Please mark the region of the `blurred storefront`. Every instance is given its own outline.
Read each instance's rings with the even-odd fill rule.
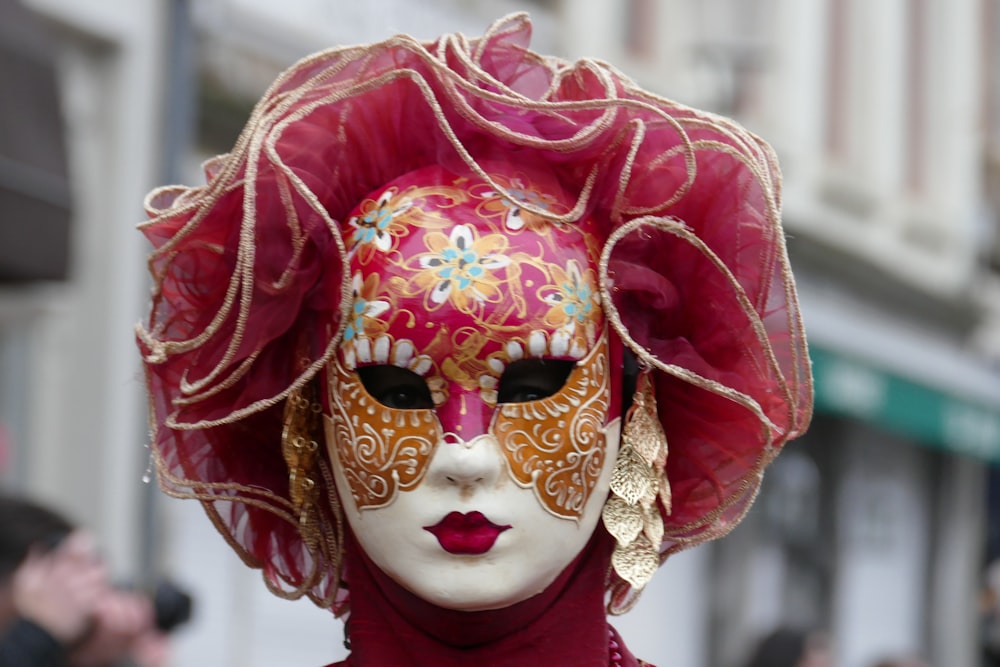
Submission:
[[[885,655],[923,655],[933,664],[976,665],[978,614],[976,603],[983,564],[985,532],[992,521],[986,501],[987,466],[1000,458],[1000,413],[985,407],[989,402],[951,393],[887,370],[885,362],[833,352],[817,343],[812,350],[817,391],[817,412],[812,429],[800,442],[792,443],[766,475],[761,497],[743,525],[714,547],[717,640],[712,664],[737,666],[754,639],[779,626],[802,626],[829,631],[838,654],[838,665],[866,665]]]
[[[817,399],[815,424],[802,440],[791,444],[766,475],[759,500],[738,529],[705,552],[703,590],[710,591],[709,621],[698,636],[713,667],[740,667],[758,637],[779,626],[810,626],[830,632],[838,667],[865,667],[888,655],[917,654],[936,666],[975,667],[978,657],[977,601],[989,527],[999,520],[987,494],[989,469],[1000,461],[1000,246],[996,180],[1000,125],[1000,6],[995,0],[929,0],[891,4],[843,0],[803,3],[796,0],[631,0],[562,2],[564,51],[603,57],[669,97],[736,116],[775,145],[784,170],[785,219],[814,366]]]

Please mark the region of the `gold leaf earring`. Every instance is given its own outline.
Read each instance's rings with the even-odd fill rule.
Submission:
[[[298,519],[300,532],[307,547],[312,551],[316,550],[320,537],[316,504],[319,491],[317,485],[319,449],[318,435],[321,427],[322,407],[318,400],[315,382],[311,381],[290,393],[286,401],[284,412],[284,426],[282,434],[282,453],[289,471],[289,494],[295,515]]]
[[[659,565],[659,550],[664,534],[663,520],[657,502],[661,505],[665,514],[669,514],[671,507],[671,491],[666,474],[667,440],[657,413],[655,393],[650,369],[644,369],[639,375],[632,405],[627,413],[621,439],[621,445],[611,477],[611,494],[603,509],[602,517],[606,528],[617,541],[612,556],[612,565],[618,575],[637,590],[641,590],[652,577]]]

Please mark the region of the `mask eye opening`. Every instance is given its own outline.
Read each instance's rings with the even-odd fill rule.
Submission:
[[[497,391],[497,403],[521,403],[541,400],[557,393],[565,386],[570,374],[577,364],[574,360],[531,358],[518,360],[508,365],[500,379]]]
[[[370,396],[382,405],[388,408],[402,410],[434,409],[431,391],[423,377],[408,369],[389,364],[360,366],[356,370],[362,384]]]
[[[639,370],[639,366],[635,355],[628,347],[624,347],[622,380],[623,390],[621,399],[622,405],[621,415],[627,415],[634,399],[634,394],[636,389]]]

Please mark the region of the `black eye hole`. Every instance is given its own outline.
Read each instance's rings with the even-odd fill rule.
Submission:
[[[364,386],[370,395],[383,405],[390,408],[406,410],[423,409],[430,409],[434,407],[430,391],[424,379],[412,371],[392,365],[372,365],[359,367],[357,371]]]
[[[565,384],[576,363],[570,360],[534,359],[524,359],[511,363],[505,370],[500,380],[498,391],[498,403],[515,403],[539,400],[556,394]]]

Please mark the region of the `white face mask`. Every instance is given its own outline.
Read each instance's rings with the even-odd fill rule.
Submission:
[[[543,592],[583,549],[596,527],[607,493],[619,437],[619,419],[603,427],[603,419],[585,416],[584,435],[593,446],[577,442],[568,447],[556,447],[555,458],[533,462],[556,471],[573,465],[582,450],[593,464],[577,471],[590,479],[585,492],[572,499],[566,493],[546,494],[538,474],[523,484],[513,474],[511,460],[522,450],[509,444],[518,440],[503,434],[503,411],[522,412],[555,405],[566,421],[580,421],[572,386],[579,375],[596,371],[608,382],[606,345],[602,344],[574,369],[565,387],[546,399],[498,406],[486,431],[467,440],[451,435],[439,436],[448,426],[435,415],[427,422],[415,415],[423,410],[410,411],[414,421],[404,424],[405,440],[365,438],[387,420],[392,425],[404,410],[381,409],[359,380],[342,380],[350,375],[340,368],[340,382],[331,368],[331,389],[334,417],[327,422],[327,442],[363,444],[362,448],[341,444],[329,448],[338,490],[349,523],[364,551],[378,567],[406,589],[443,608],[473,611],[503,608]],[[364,486],[366,445],[395,450],[403,458],[420,451],[429,451],[429,461],[409,488],[399,488],[406,475],[390,473],[383,482],[369,478]],[[358,506],[371,498],[359,489],[383,487],[396,481],[397,491],[382,505]],[[545,502],[546,498],[570,501],[573,516],[558,516]],[[548,475],[552,492],[561,482],[558,474]],[[571,426],[565,433],[571,440],[581,432]],[[426,423],[426,429],[406,427],[409,423]],[[414,459],[402,463],[406,470]],[[541,439],[547,434],[534,430]]]
[[[403,587],[440,607],[469,611],[502,608],[541,593],[582,550],[595,529],[605,502],[618,445],[617,372],[611,370],[609,343],[595,277],[597,238],[593,224],[559,225],[517,214],[510,201],[473,179],[425,170],[404,178],[363,201],[348,224],[358,231],[347,241],[354,296],[349,322],[336,358],[328,365],[330,415],[326,440],[346,518],[370,560]],[[520,181],[522,197],[556,208],[560,203]]]

